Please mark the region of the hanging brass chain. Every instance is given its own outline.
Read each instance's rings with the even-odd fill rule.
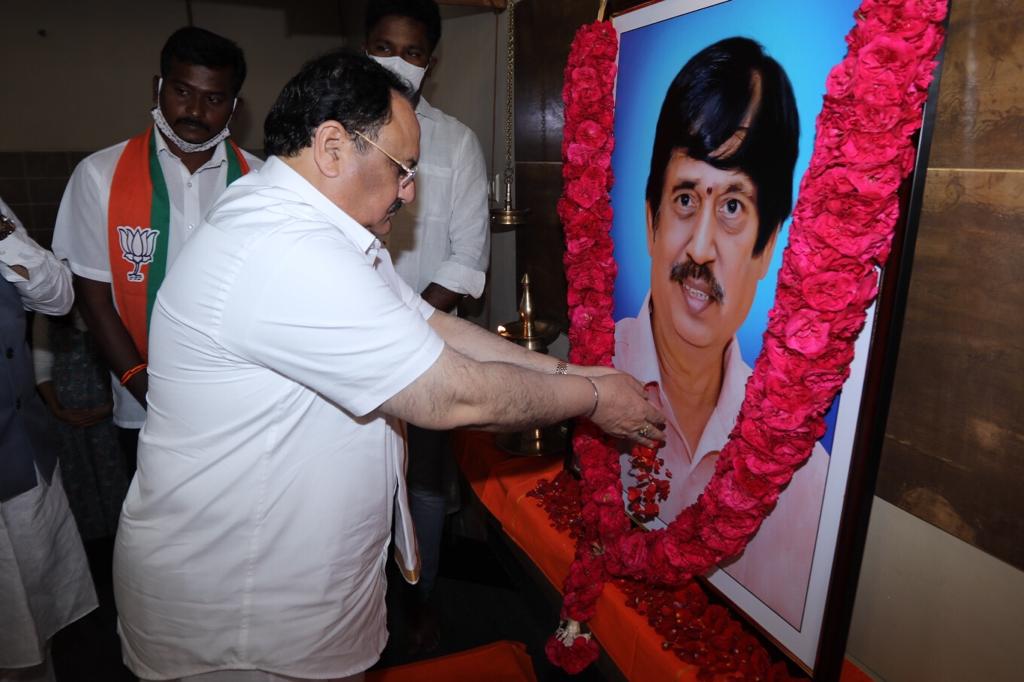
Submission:
[[[515,54],[514,31],[515,7],[519,0],[510,0],[508,8],[507,53],[507,74],[504,131],[505,135],[505,161],[504,178],[506,186],[514,177],[513,150],[512,148],[513,136],[514,67]]]

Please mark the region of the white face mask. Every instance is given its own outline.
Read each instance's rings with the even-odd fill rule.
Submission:
[[[406,61],[403,58],[395,56],[389,57],[381,57],[367,54],[369,57],[403,79],[409,82],[414,92],[418,92],[426,72],[426,68],[417,66]]]
[[[206,151],[216,146],[230,135],[230,131],[227,125],[218,133],[205,142],[199,143],[191,143],[182,139],[175,133],[163,114],[159,104],[151,110],[151,114],[157,127],[167,140],[173,143],[184,153],[190,153]],[[158,82],[157,94],[159,103],[159,95],[162,90],[162,77]],[[237,104],[237,98],[235,98],[232,105],[232,115]]]

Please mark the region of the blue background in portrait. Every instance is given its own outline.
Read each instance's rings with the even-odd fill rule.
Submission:
[[[816,118],[819,113],[829,70],[846,56],[845,37],[853,25],[853,15],[861,0],[731,0],[727,2],[626,32],[621,37],[615,111],[615,149],[611,158],[616,181],[610,194],[615,216],[611,232],[619,269],[614,292],[614,320],[636,316],[650,287],[650,261],[646,246],[644,197],[657,118],[669,84],[687,60],[708,45],[728,37],[743,36],[757,40],[784,68],[793,86],[800,118],[799,154],[794,174],[794,207],[800,181],[812,155]],[[760,284],[747,319],[737,333],[743,359],[752,366],[762,346],[762,337],[773,300],[784,245],[788,242],[789,219],[779,233],[769,273]],[[820,442],[831,453],[839,400],[835,401],[826,418],[828,430]],[[801,36],[800,41],[792,41],[793,34]]]

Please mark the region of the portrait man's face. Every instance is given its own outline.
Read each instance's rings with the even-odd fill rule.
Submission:
[[[765,276],[771,259],[776,231],[760,254],[753,254],[758,232],[757,189],[750,177],[740,171],[719,169],[676,150],[668,161],[658,208],[647,205],[647,241],[651,262],[651,296],[653,304],[655,338],[676,340],[695,348],[724,348],[748,315],[759,280]]]

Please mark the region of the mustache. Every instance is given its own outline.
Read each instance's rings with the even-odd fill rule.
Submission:
[[[181,117],[176,120],[174,125],[177,126],[183,124],[192,127],[199,128],[205,131],[209,132],[209,127],[201,121],[188,117]]]
[[[387,216],[390,217],[394,215],[404,206],[405,202],[400,199],[396,199],[389,208],[387,212]]]
[[[724,290],[709,268],[706,264],[698,264],[689,257],[685,263],[675,263],[670,270],[670,280],[683,285],[685,280],[691,278],[706,282],[711,290],[707,293],[711,300],[720,304],[724,301]]]

